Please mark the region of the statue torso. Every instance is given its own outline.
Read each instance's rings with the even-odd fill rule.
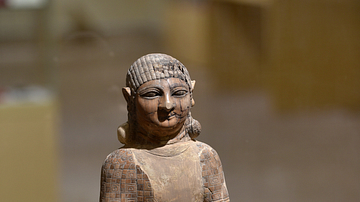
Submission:
[[[226,185],[220,160],[216,152],[209,146],[203,143],[196,141],[185,141],[150,150],[130,148],[121,148],[111,153],[107,158],[103,166],[101,179],[102,183],[100,201],[117,200],[139,201],[174,202],[182,202],[187,201],[192,202],[225,201],[229,201]]]
[[[155,201],[163,202],[178,201],[202,202],[204,197],[203,195],[204,191],[201,173],[200,161],[197,148],[194,142],[190,141],[171,145],[167,145],[163,147],[151,150],[147,150],[131,149],[133,153],[135,162],[144,172],[149,178],[154,194]]]

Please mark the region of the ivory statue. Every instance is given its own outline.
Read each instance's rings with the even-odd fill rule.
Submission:
[[[128,122],[118,127],[118,140],[125,145],[108,155],[102,167],[100,202],[115,201],[123,202],[128,201],[151,202],[191,202],[230,201],[226,185],[221,161],[216,151],[206,144],[194,139],[200,134],[201,128],[200,123],[191,117],[190,108],[194,106],[193,92],[195,84],[191,79],[186,67],[178,60],[166,54],[148,54],[135,61],[128,71],[126,78],[126,86],[121,90],[127,103],[128,117]]]

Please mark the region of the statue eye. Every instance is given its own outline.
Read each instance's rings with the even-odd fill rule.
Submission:
[[[161,94],[161,93],[157,91],[148,91],[150,92],[146,92],[142,94],[141,93],[141,97],[148,98],[154,98],[162,95]]]
[[[178,97],[183,96],[184,96],[189,92],[186,90],[178,90],[172,93],[174,94],[171,95],[176,96],[180,96]]]

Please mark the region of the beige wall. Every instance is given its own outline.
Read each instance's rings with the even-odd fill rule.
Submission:
[[[167,53],[175,56],[184,63],[194,63],[197,67],[202,66],[208,66],[209,59],[210,37],[209,31],[210,21],[210,12],[208,4],[203,2],[195,4],[190,1],[168,1],[164,13],[164,38],[163,45]]]
[[[1,201],[28,201],[51,202],[59,201],[58,180],[59,171],[58,148],[58,102],[50,100],[40,103],[31,103],[1,104],[0,109],[0,135],[1,133],[0,150],[1,165],[0,174],[1,179],[0,186]]]
[[[360,16],[359,12],[360,4],[356,1],[326,1],[295,0],[291,1],[279,1],[273,5],[271,18],[272,22],[268,28],[269,32],[269,42],[268,56],[270,67],[270,73],[273,78],[269,80],[271,88],[271,92],[275,95],[277,107],[281,109],[302,109],[310,107],[341,106],[345,106],[360,109],[360,95],[360,69],[359,71],[360,55]]]
[[[160,15],[162,8],[161,0],[148,1],[144,0],[131,1],[127,0],[107,0],[106,2],[94,0],[76,0],[78,1],[66,0],[62,1],[58,0],[54,0],[54,11],[56,19],[60,26],[56,28],[58,33],[69,31],[76,28],[81,25],[101,31],[104,35],[115,35],[127,29],[127,28],[152,27],[159,28]]]
[[[247,90],[257,88],[263,89],[270,93],[277,109],[282,110],[303,110],[308,108],[345,106],[351,108],[360,109],[360,81],[359,59],[360,33],[360,16],[358,11],[360,7],[359,1],[327,1],[295,0],[289,1],[279,0],[277,1],[270,1],[266,4],[260,3],[248,4],[241,1],[214,1],[211,8],[211,28],[208,32],[211,36],[211,49],[209,66],[212,70],[215,84],[223,90]]]
[[[50,3],[49,12],[45,18],[50,18],[49,28],[59,37],[70,32],[79,30],[97,31],[101,34],[106,35],[116,35],[125,31],[130,28],[133,29],[146,28],[155,29],[155,31],[161,27],[161,13],[163,9],[163,4],[164,0],[151,0],[153,1],[139,0],[134,1],[126,0],[109,0],[105,1],[89,0],[52,0]],[[0,40],[9,40],[28,39],[36,37],[36,33],[41,17],[38,10],[2,10],[0,13]]]

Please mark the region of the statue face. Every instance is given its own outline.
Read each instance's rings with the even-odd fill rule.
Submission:
[[[136,108],[136,114],[138,126],[145,130],[148,133],[157,136],[168,136],[179,131],[183,126],[191,107],[191,101],[190,90],[188,86],[184,81],[177,78],[170,78],[166,79],[154,80],[145,83],[138,88],[135,100]]]

